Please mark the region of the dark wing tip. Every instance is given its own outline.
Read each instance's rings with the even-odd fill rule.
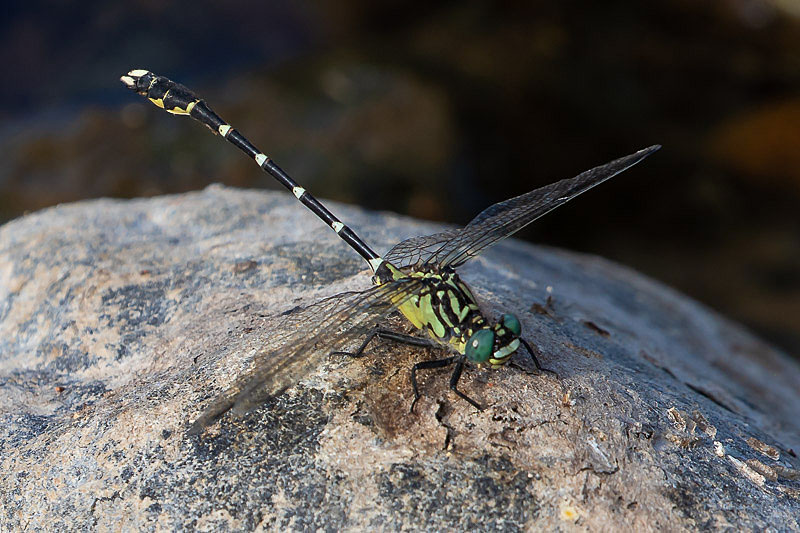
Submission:
[[[649,156],[651,154],[661,149],[662,145],[658,144],[655,144],[650,146],[639,151],[639,153],[643,154],[643,157]]]
[[[655,144],[623,157],[603,166],[602,168],[611,168],[616,167],[616,171],[608,176],[609,178],[628,169],[644,160],[646,158],[661,148],[661,144]]]

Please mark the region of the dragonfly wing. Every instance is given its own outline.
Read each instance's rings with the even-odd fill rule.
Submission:
[[[459,235],[464,230],[460,228],[448,230],[431,235],[413,237],[400,242],[393,247],[384,257],[384,259],[399,268],[412,265],[419,263],[425,263],[441,249],[442,245],[450,241]]]
[[[584,172],[575,177],[559,181],[527,193],[493,205],[484,210],[462,229],[451,230],[426,237],[415,237],[402,242],[392,248],[386,257],[391,259],[394,264],[413,264],[417,262],[442,266],[458,267],[488,247],[513,234],[537,219],[586,191],[631,167],[659,149],[660,145],[655,145]]]
[[[275,348],[264,350],[255,356],[250,370],[239,377],[204,410],[189,430],[189,434],[198,434],[230,410],[240,415],[245,413],[268,398],[279,394],[316,369],[322,359],[333,351],[345,349],[356,337],[364,334],[379,318],[388,314],[406,299],[418,292],[422,285],[418,280],[402,279],[373,287],[365,291],[343,293],[325,299],[309,307],[289,312],[279,327],[282,334]]]
[[[559,181],[489,207],[472,220],[461,232],[439,250],[433,258],[439,265],[457,267],[492,245],[518,231],[540,217],[559,207],[579,195],[635,165],[660,148],[659,144],[655,145],[584,172],[575,177]]]

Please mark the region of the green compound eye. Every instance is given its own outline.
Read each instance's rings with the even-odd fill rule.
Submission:
[[[501,319],[501,324],[513,333],[518,338],[521,334],[521,325],[519,321],[515,315],[511,314],[504,314]]]
[[[493,331],[488,329],[481,329],[473,334],[470,338],[465,349],[465,355],[472,361],[479,363],[486,362],[492,354],[495,339],[495,335]]]

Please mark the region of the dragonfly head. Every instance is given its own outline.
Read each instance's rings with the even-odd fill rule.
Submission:
[[[502,316],[499,322],[492,327],[483,328],[473,332],[466,345],[465,354],[468,359],[477,363],[487,363],[494,367],[500,366],[506,363],[509,357],[516,351],[520,344],[519,337],[521,333],[521,324],[515,315],[506,313]]]

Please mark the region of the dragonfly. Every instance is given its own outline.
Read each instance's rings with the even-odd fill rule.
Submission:
[[[459,276],[456,269],[478,254],[579,195],[637,164],[661,147],[654,145],[579,174],[493,205],[485,209],[463,228],[449,229],[432,235],[413,237],[398,243],[381,257],[362,239],[245,137],[213,111],[206,102],[185,86],[143,69],[135,69],[120,78],[124,85],[171,114],[188,116],[200,122],[238,148],[287,189],[368,263],[374,283],[368,290],[337,294],[299,311],[287,313],[274,348],[262,350],[254,356],[251,366],[205,408],[189,429],[189,434],[200,434],[229,411],[241,416],[268,399],[280,394],[317,368],[327,354],[344,352],[359,357],[375,337],[427,348],[445,348],[448,357],[418,362],[411,368],[410,379],[414,396],[411,412],[420,396],[417,371],[453,366],[448,388],[479,410],[482,406],[457,388],[466,364],[503,367],[520,347],[525,348],[537,370],[544,371],[529,342],[523,338],[520,320],[512,313],[504,313],[496,320],[491,320],[479,305],[471,289]],[[398,311],[424,336],[401,333],[377,326],[394,311]],[[364,339],[354,353],[343,350],[360,338]]]

